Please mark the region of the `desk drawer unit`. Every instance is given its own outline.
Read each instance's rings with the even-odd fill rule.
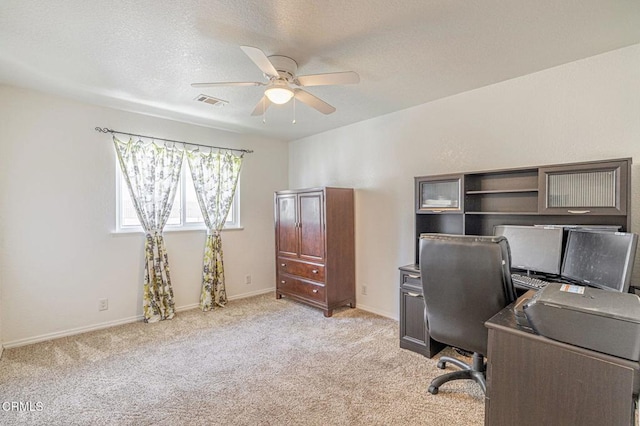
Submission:
[[[424,303],[422,286],[420,272],[415,265],[408,265],[400,268],[400,325],[400,347],[423,355],[430,358],[434,356],[446,346],[429,338],[429,336],[424,314]]]
[[[421,277],[419,272],[414,272],[412,273],[404,271],[401,271],[401,285],[406,287],[410,287],[422,294],[422,288]]]

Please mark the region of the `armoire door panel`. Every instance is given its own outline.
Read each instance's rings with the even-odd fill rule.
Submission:
[[[299,199],[300,206],[299,215],[300,237],[300,257],[315,260],[321,260],[325,258],[324,224],[323,215],[323,203],[321,191],[314,193],[310,193],[300,194]]]
[[[276,198],[276,220],[278,224],[276,229],[277,235],[278,255],[297,256],[298,250],[297,220],[296,211],[296,195],[281,195]]]

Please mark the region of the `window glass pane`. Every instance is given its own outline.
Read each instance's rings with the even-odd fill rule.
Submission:
[[[236,198],[234,198],[234,202],[232,202],[228,215],[226,218],[226,223],[232,223],[234,220],[234,210],[235,202]]]
[[[126,182],[121,177],[121,208],[122,212],[121,219],[122,217],[121,226],[139,226],[140,224],[138,217],[136,212],[128,189],[126,186]]]
[[[181,193],[181,186],[179,181],[178,183],[175,196],[174,201],[170,215],[167,221],[167,225],[181,225],[180,210],[180,206],[182,198]]]
[[[194,186],[191,173],[188,168],[184,174],[185,178],[185,223],[203,223],[203,217],[198,203]]]
[[[174,229],[187,225],[191,226],[195,225],[204,224],[203,217],[197,199],[190,171],[187,166],[183,164],[184,170],[177,188],[171,212],[167,222]],[[119,197],[120,195],[120,222],[119,226],[124,228],[135,227],[139,227],[140,223],[131,198],[123,175],[118,167],[118,175],[120,190]],[[228,215],[226,219],[226,226],[235,226],[236,212],[238,208],[237,204],[239,197],[237,190]],[[184,200],[181,192],[184,191]]]
[[[131,198],[130,194],[123,176],[120,174],[121,194],[121,226],[141,226]],[[180,210],[181,196],[180,185],[178,185],[170,216],[167,222],[168,225],[180,225],[181,222],[180,217]]]

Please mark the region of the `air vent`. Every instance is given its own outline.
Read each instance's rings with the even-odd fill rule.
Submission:
[[[224,100],[223,100],[212,97],[202,94],[201,94],[194,98],[194,100],[216,106],[223,106],[229,102]]]

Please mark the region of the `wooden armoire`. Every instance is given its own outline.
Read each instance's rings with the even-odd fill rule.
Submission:
[[[352,188],[339,188],[324,187],[299,190],[283,190],[275,193],[276,280],[276,298],[280,299],[283,295],[322,309],[325,317],[330,317],[336,307],[346,305],[355,308],[355,252],[354,229],[354,193]]]

